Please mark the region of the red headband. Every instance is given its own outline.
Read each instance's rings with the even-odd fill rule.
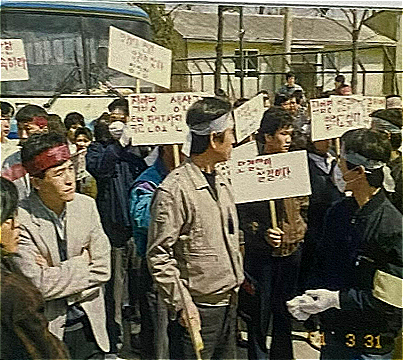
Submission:
[[[41,128],[41,129],[47,126],[48,126],[48,121],[45,117],[41,116],[33,116],[31,122],[32,122]]]
[[[30,175],[35,176],[40,174],[44,171],[50,168],[66,161],[71,158],[70,152],[68,146],[65,144],[60,144],[48,149],[34,157],[31,161],[23,164],[26,169]]]

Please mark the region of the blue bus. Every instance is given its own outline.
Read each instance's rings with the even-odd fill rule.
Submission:
[[[152,38],[151,25],[148,14],[138,7],[130,5],[122,1],[111,1],[85,0],[77,1],[37,0],[1,0],[1,39],[23,39],[30,79],[22,81],[1,81],[1,98],[12,103],[17,109],[28,103],[33,103],[50,108],[49,112],[53,112],[63,117],[69,111],[79,111],[89,120],[99,116],[114,95],[112,90],[99,85],[105,83],[110,84],[115,88],[135,88],[136,80],[132,77],[111,69],[107,67],[109,27],[113,26],[148,40]],[[149,91],[153,91],[152,84],[141,82],[141,87]]]

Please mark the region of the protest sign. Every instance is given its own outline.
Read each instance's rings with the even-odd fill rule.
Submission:
[[[311,137],[312,141],[319,140],[328,139],[332,137],[328,134],[327,123],[331,122],[332,116],[332,100],[328,98],[324,98],[322,99],[314,99],[310,100],[311,126]]]
[[[172,52],[170,50],[112,26],[109,27],[109,45],[108,66],[113,69],[143,80],[147,81],[165,88],[170,88],[171,74],[171,62]]]
[[[383,109],[385,109],[386,105],[386,98],[384,97],[364,96],[363,97],[363,112],[364,120],[365,122],[370,124],[371,122],[371,118],[369,115],[376,110]]]
[[[330,98],[318,99],[314,99],[310,100],[311,108],[311,128],[313,141],[340,137],[348,130],[360,128],[369,128],[371,125],[371,119],[369,114],[378,109],[385,108],[385,98],[359,95],[354,95],[350,96],[331,96]]]
[[[254,157],[258,156],[258,150],[257,146],[256,141],[250,141],[246,143],[233,149],[231,157],[239,158],[246,157],[254,158]],[[219,163],[216,165],[216,169],[220,171],[222,175],[230,179],[231,175],[229,161],[226,161]]]
[[[174,144],[184,143],[188,132],[188,128],[186,124],[186,113],[189,107],[196,101],[207,94],[199,93],[158,93],[150,94],[133,94],[128,97],[129,103],[130,120],[127,124],[125,130],[125,136],[130,137],[132,144],[141,145]]]
[[[247,137],[255,132],[259,128],[261,120],[266,109],[264,106],[264,94],[259,94],[250,100],[246,102],[234,110],[235,130],[236,139],[238,143],[239,143]]]
[[[307,156],[306,151],[295,151],[295,152],[266,155],[254,157],[244,157],[235,155],[230,163],[231,175],[231,179],[236,203],[241,203],[264,200],[302,196],[311,194]]]
[[[27,64],[27,59],[26,59],[23,41],[22,39],[1,39],[1,81],[5,81],[28,80],[29,78]]]

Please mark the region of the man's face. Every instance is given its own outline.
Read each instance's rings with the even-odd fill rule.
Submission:
[[[334,85],[335,83],[335,88],[339,88],[342,84],[343,86],[343,83],[336,81],[335,81]]]
[[[0,113],[1,123],[0,121],[1,129],[1,139],[6,138],[10,131],[10,122],[11,116],[7,114],[4,114]]]
[[[361,172],[359,166],[349,170],[347,166],[347,163],[345,158],[341,157],[339,162],[339,166],[341,171],[343,175],[343,178],[345,182],[345,191],[352,191],[353,193],[359,189],[362,185],[362,181],[365,177],[365,173]]]
[[[1,226],[1,233],[0,242],[2,246],[7,252],[12,254],[17,252],[18,248],[19,237],[20,231],[19,224],[16,213],[13,218],[7,219]]]
[[[33,178],[34,186],[37,190],[40,197],[46,203],[52,203],[59,204],[68,202],[74,200],[75,189],[76,185],[75,180],[75,172],[73,164],[71,160],[69,160],[58,166],[53,167],[47,170],[43,179],[37,178]]]
[[[120,121],[124,123],[126,123],[128,119],[128,117],[125,113],[125,111],[121,108],[115,108],[110,114],[110,121],[111,123],[115,121]]]
[[[289,86],[294,86],[295,84],[295,77],[289,77],[287,80],[288,87]]]
[[[19,122],[18,125],[18,133],[19,137],[21,140],[25,140],[32,135],[35,134],[47,133],[48,129],[47,125],[42,127],[37,124],[33,121],[29,122]]]
[[[226,161],[230,159],[233,145],[235,143],[234,130],[232,126],[231,128],[227,128],[224,132],[224,137],[222,142],[218,139],[214,139],[216,147],[215,151],[218,156],[217,162],[221,162]]]
[[[79,151],[83,149],[85,149],[89,146],[91,142],[84,134],[81,134],[76,137],[75,142],[77,149],[77,151]]]
[[[282,104],[282,108],[287,111],[291,114],[295,115],[298,111],[298,105],[296,99],[297,98],[291,98],[283,103]]]
[[[75,124],[74,124],[68,129],[67,134],[68,139],[72,142],[74,142],[75,138],[75,133],[77,129],[82,127],[82,125],[78,123],[77,123]]]
[[[315,148],[319,153],[324,155],[328,152],[330,145],[330,140],[328,139],[324,140],[320,140],[313,142]]]
[[[289,127],[285,127],[277,130],[273,136],[266,134],[265,137],[265,153],[268,154],[283,153],[287,153],[291,144],[294,127],[290,126]]]

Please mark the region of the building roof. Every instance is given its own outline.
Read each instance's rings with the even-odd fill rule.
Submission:
[[[301,17],[293,16],[293,45],[324,45],[328,44],[337,45],[351,45],[351,36],[345,29],[334,22],[325,18],[319,17]],[[214,13],[204,13],[186,10],[177,10],[172,13],[176,30],[182,35],[184,39],[198,41],[217,41],[218,14]],[[243,19],[245,33],[244,38],[244,42],[257,42],[279,44],[283,42],[283,15],[276,15],[244,14]],[[239,41],[238,33],[239,27],[239,13],[224,13],[224,22],[223,41]],[[395,41],[387,37],[377,34],[368,27],[364,25],[361,31],[359,41],[366,44],[389,45],[394,45]],[[338,20],[348,27],[348,22],[343,20]]]

